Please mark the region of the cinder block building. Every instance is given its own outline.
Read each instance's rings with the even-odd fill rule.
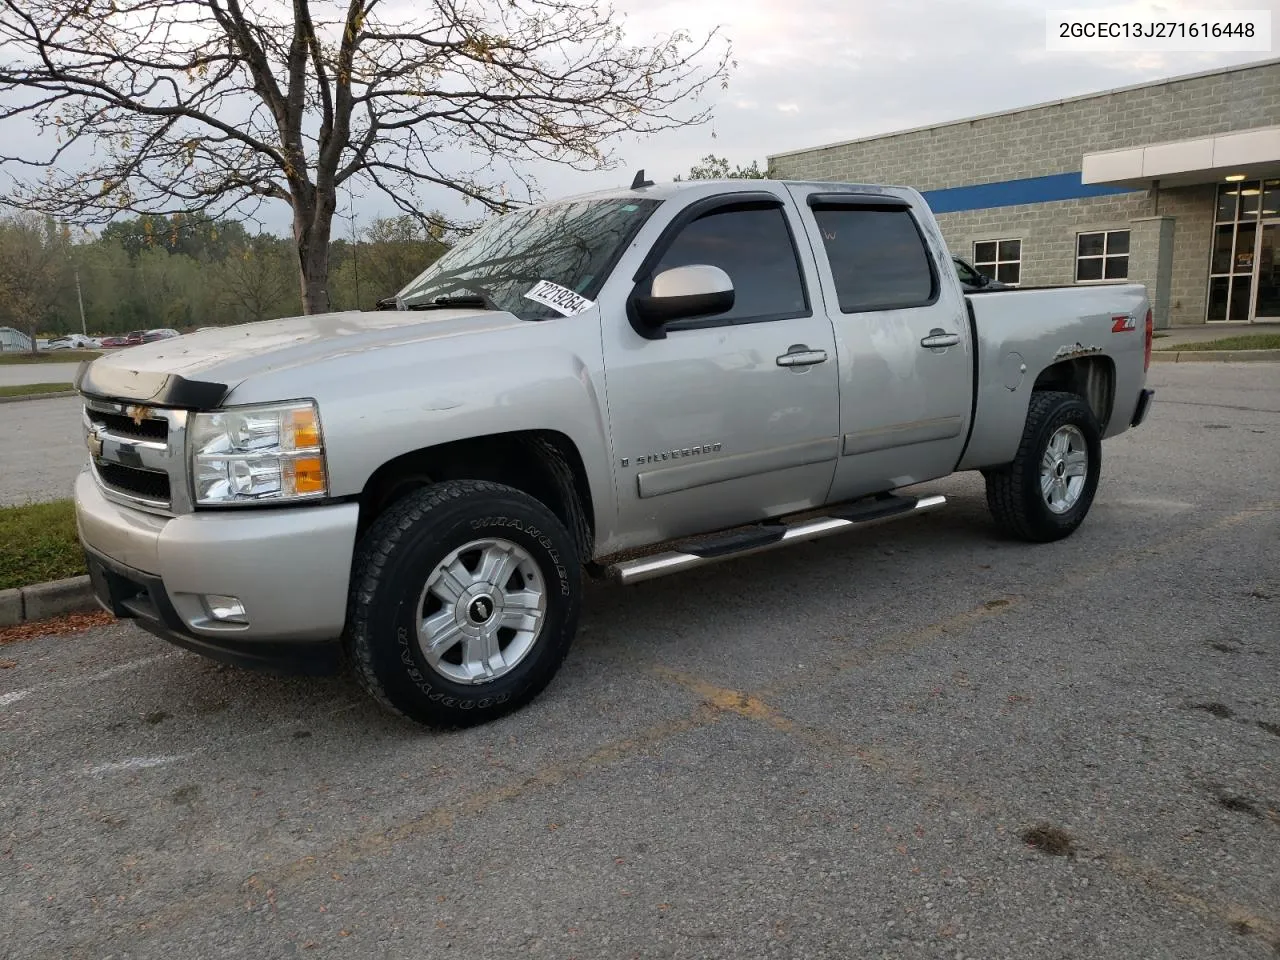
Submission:
[[[933,207],[951,250],[994,279],[1023,286],[1130,281],[1144,282],[1151,292],[1157,328],[1219,322],[1280,322],[1280,125],[1280,63],[1280,59],[1190,75],[941,124],[770,156],[771,175],[784,179],[840,181],[906,185],[920,190]]]

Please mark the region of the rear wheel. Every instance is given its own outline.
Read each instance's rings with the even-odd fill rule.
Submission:
[[[434,726],[466,726],[491,720],[528,702],[544,688],[558,670],[576,632],[581,576],[573,541],[554,514],[540,502],[513,488],[489,482],[462,480],[429,486],[404,496],[374,523],[358,547],[348,623],[347,649],[361,683],[383,705],[410,718]]]
[[[1034,392],[1022,438],[1014,461],[1005,468],[986,472],[987,499],[991,515],[1002,528],[1017,537],[1034,542],[1049,542],[1069,536],[1083,521],[1093,502],[1101,470],[1101,429],[1089,405],[1076,394],[1057,392]]]

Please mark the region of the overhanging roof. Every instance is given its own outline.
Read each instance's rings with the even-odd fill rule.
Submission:
[[[1161,186],[1179,186],[1218,182],[1229,176],[1243,175],[1248,179],[1280,176],[1280,125],[1239,131],[1212,136],[1085,154],[1082,161],[1082,183],[1143,188],[1158,180]]]

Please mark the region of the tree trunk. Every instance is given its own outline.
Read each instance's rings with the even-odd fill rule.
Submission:
[[[294,231],[298,252],[303,312],[308,315],[327,312],[332,308],[328,288],[329,274],[329,246],[333,212],[337,201],[331,197],[327,202],[319,196],[310,203],[301,203],[295,196],[294,207]]]
[[[30,351],[32,355],[38,354],[37,331],[37,327],[35,324],[31,324],[29,328],[30,334]]]
[[[328,288],[329,258],[327,244],[309,249],[303,256],[301,262],[301,292],[304,313],[309,315],[328,312],[330,308],[330,300]]]

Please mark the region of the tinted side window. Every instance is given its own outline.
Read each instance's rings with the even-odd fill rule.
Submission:
[[[834,277],[841,311],[847,313],[919,306],[932,302],[937,291],[934,270],[922,237],[909,210],[828,208],[814,211]]]
[[[698,264],[717,266],[726,272],[734,283],[735,306],[727,313],[688,322],[695,324],[709,320],[720,322],[753,319],[779,319],[808,314],[808,303],[793,243],[781,208],[739,209],[711,213],[691,222],[679,232],[653,271],[653,275],[670,268]],[[684,322],[670,325],[677,330]]]

